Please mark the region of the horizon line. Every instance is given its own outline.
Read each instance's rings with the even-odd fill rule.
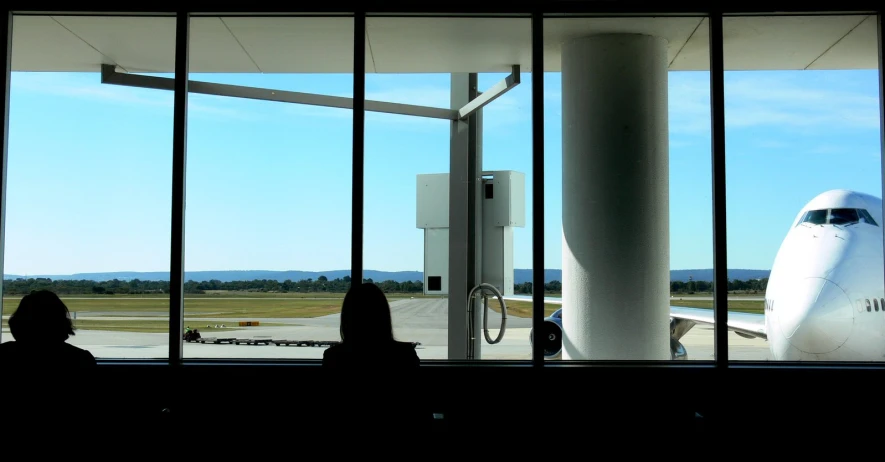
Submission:
[[[3,273],[3,278],[8,275],[19,276],[36,276],[47,275],[70,276],[81,274],[93,274],[134,273],[168,273],[170,270],[109,270],[105,271],[89,271],[69,273],[52,273],[48,272],[36,273]],[[275,273],[291,272],[314,273],[350,272],[350,269],[325,270],[298,270],[294,269],[284,270],[251,269],[247,270],[239,270],[235,269],[223,270],[191,270],[185,269],[184,272],[268,272]],[[376,270],[367,268],[362,271],[371,271],[385,273],[404,273],[408,272],[423,273],[423,270]],[[715,268],[687,268],[685,269],[671,269],[668,271],[711,271]],[[751,268],[728,268],[727,271],[733,271],[737,270],[748,271],[771,271],[771,269]],[[533,268],[514,268],[514,271],[533,271]],[[562,271],[562,268],[544,268],[545,271]]]

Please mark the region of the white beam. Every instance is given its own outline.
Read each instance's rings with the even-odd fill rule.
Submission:
[[[189,92],[202,94],[298,104],[349,109],[353,109],[353,98],[269,89],[188,80]],[[406,115],[447,120],[458,120],[458,110],[447,109],[379,101],[365,100],[366,111]],[[174,79],[117,72],[114,65],[102,65],[101,82],[107,84],[172,91],[174,87]]]
[[[458,112],[458,118],[464,119],[499,97],[520,83],[520,65],[513,65],[511,75],[500,81],[494,85],[488,90],[482,93],[461,108]]]

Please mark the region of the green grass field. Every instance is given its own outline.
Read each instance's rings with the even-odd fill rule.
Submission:
[[[329,294],[315,295],[316,300],[305,296],[284,298],[273,294],[263,297],[253,295],[243,296],[238,293],[230,293],[223,296],[185,295],[184,310],[185,319],[194,317],[233,318],[249,320],[245,318],[266,318],[317,317],[339,312],[343,300],[344,294]],[[115,314],[119,316],[159,316],[168,313],[169,307],[168,296],[135,296],[116,295],[112,296],[61,296],[71,312],[82,313],[86,316],[90,313]],[[9,315],[14,311],[21,297],[4,297],[4,315]],[[412,295],[390,294],[389,300],[412,297]]]
[[[83,319],[85,320],[74,320],[75,330],[94,330],[103,331],[126,332],[155,333],[168,333],[170,323],[166,320],[109,320]],[[248,329],[248,327],[240,327],[237,325],[227,326],[223,328],[207,327],[199,325],[192,325],[191,327],[197,328],[204,337],[212,336],[215,333],[239,329]],[[273,323],[262,323],[261,326],[270,326],[291,325],[293,324]],[[8,329],[8,324],[5,318],[2,323],[2,329]]]

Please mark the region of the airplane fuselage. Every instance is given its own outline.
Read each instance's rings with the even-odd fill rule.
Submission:
[[[765,320],[771,359],[794,361],[878,361],[885,359],[885,271],[883,267],[883,227],[881,199],[864,194],[842,190],[835,190],[821,194],[806,205],[795,219],[776,256],[767,287],[765,301]]]

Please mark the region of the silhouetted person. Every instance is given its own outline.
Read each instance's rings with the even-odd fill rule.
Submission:
[[[9,329],[14,340],[0,343],[0,363],[4,369],[10,367],[36,368],[42,371],[50,372],[55,369],[91,367],[96,365],[95,357],[88,351],[66,343],[70,336],[75,335],[69,310],[55,293],[45,290],[33,292],[23,297],[17,309],[8,320]]]
[[[43,290],[34,292],[23,297],[17,309],[7,321],[13,340],[0,343],[0,367],[9,392],[0,399],[0,415],[4,416],[0,425],[4,435],[14,441],[51,422],[61,423],[75,416],[89,416],[93,418],[106,410],[108,405],[101,398],[101,391],[106,391],[108,386],[96,381],[96,361],[92,353],[65,342],[74,333],[69,311],[63,302],[52,292]]]
[[[340,319],[340,334],[342,342],[325,350],[323,360],[323,367],[346,368],[417,368],[420,362],[413,344],[396,340],[393,334],[391,312],[387,299],[382,290],[372,283],[364,283],[350,289],[344,299]]]
[[[433,422],[433,415],[424,404],[424,390],[418,376],[420,361],[413,344],[396,340],[393,334],[390,306],[383,292],[375,284],[365,283],[349,289],[342,305],[340,327],[341,343],[324,350],[323,366],[332,376],[324,380],[324,392],[336,397],[333,402],[322,400],[322,406],[317,408],[318,415],[337,430],[332,434],[324,434],[335,438],[354,439],[381,432],[387,437],[415,439],[427,434],[428,425]]]

